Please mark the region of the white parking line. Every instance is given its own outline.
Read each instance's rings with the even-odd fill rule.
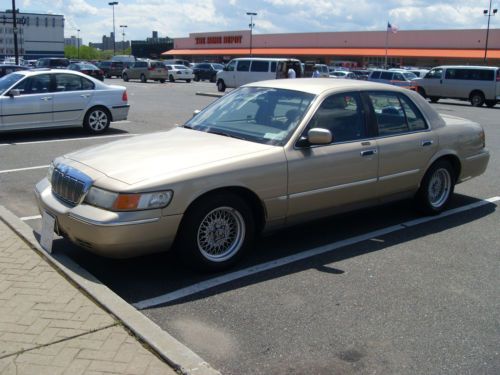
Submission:
[[[140,301],[132,305],[138,309],[145,309],[177,300],[209,289],[242,278],[305,259],[326,253],[364,241],[395,232],[420,224],[437,220],[458,213],[466,211],[492,203],[500,200],[499,196],[483,200],[447,211],[439,215],[435,216],[426,217],[406,222],[378,230],[307,250],[293,255],[254,266],[211,279],[159,296]]]
[[[22,168],[6,170],[0,170],[0,174],[16,172],[31,170],[46,168],[48,168],[49,165],[41,165],[43,166],[38,166]]]
[[[33,215],[35,216],[31,216],[21,217],[20,220],[22,221],[26,221],[40,219],[41,217],[41,215]]]
[[[119,134],[117,135],[97,136],[89,137],[71,138],[63,139],[59,139],[40,141],[15,142],[11,143],[4,143],[0,144],[0,147],[3,146],[24,145],[31,144],[41,144],[46,143],[63,142],[74,141],[85,140],[102,139],[106,138],[123,137],[134,136],[139,134]]]

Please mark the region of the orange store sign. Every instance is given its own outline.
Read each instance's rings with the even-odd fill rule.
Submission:
[[[233,36],[218,36],[200,37],[196,37],[195,40],[196,45],[217,44],[241,44],[242,42],[242,36],[240,35],[235,35]]]

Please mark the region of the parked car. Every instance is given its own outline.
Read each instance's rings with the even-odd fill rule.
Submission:
[[[500,67],[476,66],[440,66],[432,69],[422,78],[414,81],[415,88],[422,96],[427,97],[433,102],[437,102],[441,98],[452,98],[456,99],[469,100],[472,106],[481,107],[484,103],[489,107],[495,106],[500,100]]]
[[[101,81],[105,80],[104,79],[104,74],[102,70],[93,64],[82,62],[79,63],[73,63],[68,66],[68,69],[78,71],[84,74],[88,75]]]
[[[336,70],[338,71],[330,71],[329,76],[330,78],[347,79],[356,79],[356,77],[354,74],[354,73],[347,71],[340,71]]]
[[[175,241],[175,248],[188,264],[210,270],[219,270],[234,264],[251,246],[252,239],[258,233],[353,209],[405,198],[414,198],[420,211],[435,215],[445,209],[451,198],[456,184],[484,173],[489,160],[484,131],[477,123],[453,116],[439,115],[418,93],[393,86],[353,80],[305,79],[275,80],[248,84],[225,95],[194,116],[182,126],[160,133],[148,134],[93,147],[58,157],[52,162],[47,176],[36,185],[36,196],[42,216],[50,215],[56,221],[46,220],[42,232],[56,232],[90,251],[112,257],[128,257],[169,249]]]
[[[225,91],[226,87],[233,88],[252,82],[274,79],[288,78],[288,70],[291,68],[296,72],[296,78],[304,77],[300,61],[296,59],[282,58],[237,58],[232,60],[226,65],[222,71],[217,72],[216,82],[219,93]]]
[[[97,64],[98,67],[103,71],[104,75],[106,78],[110,78],[114,76],[118,78],[121,78],[123,69],[125,68],[125,63],[120,61],[102,61]]]
[[[49,68],[62,69],[66,69],[70,64],[70,63],[69,59],[65,58],[58,58],[50,57],[48,58],[41,58],[37,60],[36,64],[36,68]]]
[[[216,78],[217,72],[224,70],[224,65],[215,63],[197,63],[193,68],[194,80],[197,81],[204,80],[208,80],[211,82],[216,82]]]
[[[12,73],[0,78],[0,109],[1,113],[0,132],[4,131],[82,126],[90,133],[101,133],[106,131],[112,121],[126,120],[129,109],[126,88],[121,86],[108,86],[100,81],[78,72],[70,70],[26,70]]]
[[[188,84],[194,77],[194,75],[192,69],[185,67],[187,66],[181,65],[165,65],[168,70],[168,75],[170,83],[171,82],[175,82],[175,80],[185,80]]]
[[[410,88],[414,87],[413,80],[418,77],[413,73],[402,70],[372,70],[368,77],[368,81],[370,81],[389,84],[401,87]]]
[[[163,63],[167,65],[183,65],[188,68],[192,68],[192,64],[190,61],[182,59],[169,59],[165,60],[162,60]]]
[[[6,75],[16,71],[25,70],[29,69],[28,67],[24,66],[17,65],[13,64],[0,64],[0,77],[2,77]]]
[[[356,70],[352,70],[352,73],[354,73],[356,77],[356,79],[361,80],[367,80],[370,72],[369,70],[362,70],[358,69]]]
[[[150,80],[159,81],[163,84],[168,78],[168,70],[162,62],[153,60],[149,60],[147,61],[136,61],[130,65],[125,67],[122,73],[122,77],[124,81],[128,81],[131,79],[140,79],[140,81],[144,83]]]

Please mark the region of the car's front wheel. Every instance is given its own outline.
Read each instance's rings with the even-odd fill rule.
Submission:
[[[175,82],[175,79],[173,75],[169,75],[169,82]]]
[[[449,202],[454,190],[455,180],[455,172],[450,162],[446,160],[438,160],[431,166],[424,176],[419,190],[416,196],[416,202],[418,206],[418,209],[427,214],[439,214],[446,206]]]
[[[127,74],[125,73],[123,73],[122,77],[123,81],[128,82],[129,80],[129,78]]]
[[[186,82],[189,83],[191,82],[191,79],[186,79]]]
[[[219,92],[224,92],[226,88],[226,86],[223,80],[221,78],[217,83],[217,88]]]
[[[216,271],[224,269],[234,264],[250,246],[254,236],[255,226],[252,211],[246,202],[237,195],[229,193],[211,195],[196,202],[188,211],[181,225],[178,241],[176,245],[177,250],[183,260],[188,266],[207,271]]]
[[[108,110],[102,107],[94,107],[89,110],[85,115],[83,125],[85,129],[89,132],[93,134],[99,134],[105,132],[109,126],[111,120],[111,116]]]

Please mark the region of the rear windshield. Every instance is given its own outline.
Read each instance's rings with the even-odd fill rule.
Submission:
[[[53,59],[49,60],[49,66],[54,67],[58,67],[63,66],[65,67],[69,65],[69,61],[66,59]]]

